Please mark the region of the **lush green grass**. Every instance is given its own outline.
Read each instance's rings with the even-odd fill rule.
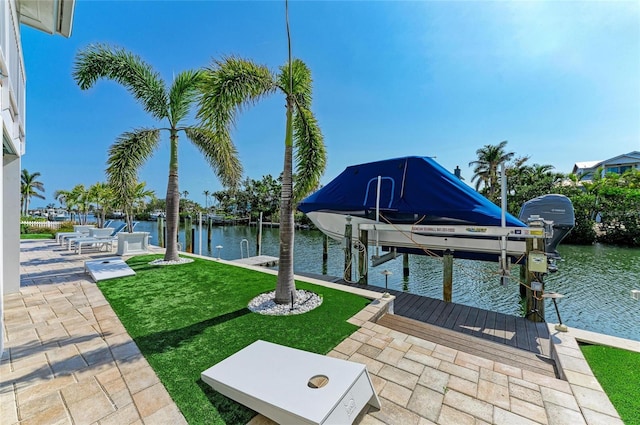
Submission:
[[[247,308],[249,301],[258,294],[273,290],[277,284],[275,276],[215,262],[197,259],[193,263],[174,266],[152,266],[147,263],[158,256],[140,256],[127,260],[138,275],[100,282],[99,287],[175,401],[190,424],[229,424],[246,423],[255,413],[215,392],[199,378],[201,372],[259,339],[318,353],[325,354],[358,328],[345,321],[366,306],[368,300],[355,295],[297,281],[297,289],[309,289],[323,296],[323,305],[310,312],[300,315],[273,317],[250,312]],[[279,363],[265,366],[279,368],[286,367],[286,358]]]
[[[49,233],[37,234],[33,233],[35,234],[22,234],[20,235],[20,239],[53,239],[54,235]]]
[[[640,354],[620,349],[595,345],[582,345],[581,349],[594,374],[618,412],[625,424],[640,424]]]

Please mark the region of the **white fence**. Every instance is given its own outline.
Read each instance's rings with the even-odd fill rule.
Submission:
[[[21,221],[21,225],[26,225],[30,227],[45,228],[59,229],[61,227],[62,223],[63,222],[47,221]]]

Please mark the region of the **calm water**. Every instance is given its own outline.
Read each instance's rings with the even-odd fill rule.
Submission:
[[[569,326],[640,341],[640,302],[631,298],[630,293],[631,289],[640,289],[640,249],[619,248],[601,245],[589,246],[560,245],[559,251],[563,258],[557,273],[548,275],[546,279],[546,289],[566,295],[558,303],[563,322]],[[515,280],[504,286],[500,285],[497,273],[497,264],[454,259],[454,273],[453,302],[514,315],[520,315],[518,286]],[[388,287],[442,300],[442,265],[440,259],[411,255],[410,260],[410,276],[405,280],[402,275],[402,257],[398,258],[375,268],[369,267],[369,284],[384,287],[386,282],[381,272],[386,269],[392,272],[388,280]],[[298,231],[296,235],[294,267],[295,271],[336,276],[342,276],[344,256],[341,246],[337,241],[329,240],[329,259],[325,267],[322,262],[322,234],[318,231]],[[207,230],[203,228],[202,255],[217,257],[218,251],[215,247],[221,244],[220,258],[229,260],[241,258],[241,240],[247,239],[250,256],[256,255],[257,228],[244,226],[213,227],[211,244],[207,244]],[[278,256],[278,229],[264,228],[262,239],[262,255]],[[157,243],[157,224],[153,222],[141,222],[135,230],[152,232],[152,243]],[[549,321],[558,322],[552,301],[546,301],[546,316]],[[198,232],[196,228],[195,250],[198,254]],[[511,272],[515,278],[519,277],[518,266]],[[184,245],[184,231],[178,240]],[[370,246],[369,255],[374,253],[374,248]],[[243,248],[246,257],[246,243]]]

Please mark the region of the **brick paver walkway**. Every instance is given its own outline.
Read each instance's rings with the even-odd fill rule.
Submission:
[[[84,260],[105,255],[74,255],[50,241],[22,241],[21,246],[21,289],[19,293],[8,295],[4,298],[5,349],[0,366],[0,416],[2,425],[16,424],[181,424],[186,422],[167,392],[122,325],[96,285],[84,273]]]
[[[4,310],[5,330],[5,348],[0,365],[0,416],[2,424],[185,424],[185,420],[95,284],[84,273],[83,261],[100,255],[74,255],[48,241],[24,241],[21,245],[21,292],[5,296]],[[361,424],[542,424],[623,424],[588,367],[574,339],[569,335],[556,335],[554,349],[565,380],[552,378],[475,356],[377,325],[373,317],[380,314],[387,303],[382,300],[370,305],[351,319],[360,329],[336,347],[329,355],[366,364],[382,404],[382,409],[368,412],[358,419]],[[272,421],[258,415],[251,424],[267,424]],[[313,280],[317,284],[334,285]]]

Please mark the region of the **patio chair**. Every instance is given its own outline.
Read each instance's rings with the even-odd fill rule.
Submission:
[[[65,239],[69,238],[87,236],[89,235],[89,230],[96,227],[93,225],[74,225],[73,228],[74,228],[73,232],[56,232],[56,240],[59,245],[64,245]]]
[[[100,231],[105,229],[94,229],[92,232],[94,236],[86,238],[81,238],[74,240],[75,247],[74,248],[75,253],[80,254],[82,253],[82,246],[88,246],[96,248],[100,250],[113,250],[113,244],[118,240],[117,236],[128,226],[123,224],[109,235],[102,234]],[[132,222],[132,231],[138,223],[139,222]]]
[[[68,243],[67,250],[71,250],[72,246],[76,245],[79,243],[87,244],[87,241],[107,242],[108,239],[113,238],[127,227],[126,223],[121,223],[117,228],[111,228],[91,229],[88,236],[84,236],[72,238],[67,239]],[[104,243],[101,245],[106,246]]]
[[[60,232],[56,233],[56,240],[59,245],[63,246],[67,240],[67,239],[71,238],[84,237],[89,236],[91,229],[96,227],[93,225],[74,225],[74,232]],[[113,220],[106,220],[102,227],[103,228],[109,227]]]

